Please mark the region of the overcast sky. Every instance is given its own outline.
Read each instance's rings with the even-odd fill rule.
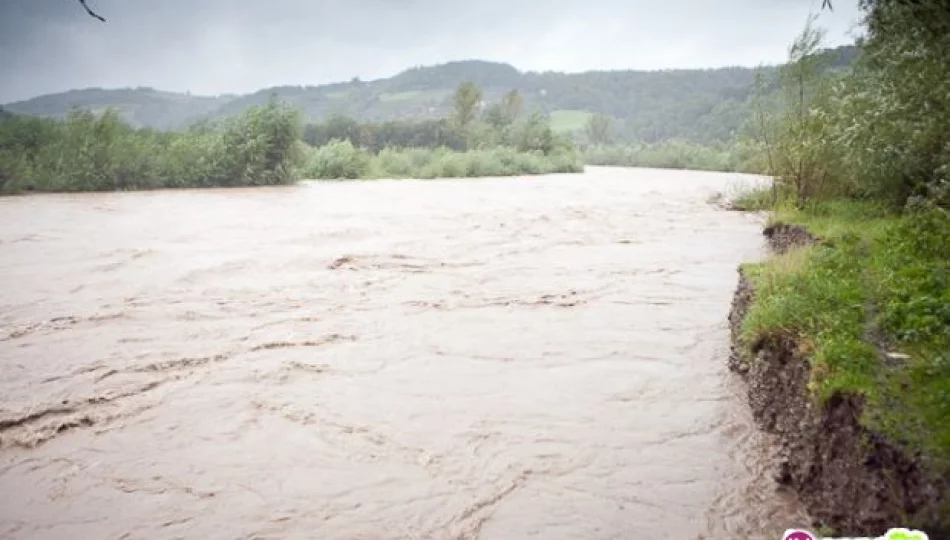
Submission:
[[[505,61],[523,70],[647,69],[709,67],[781,62],[790,41],[803,26],[809,12],[819,12],[821,0],[161,0],[88,0],[89,5],[109,20],[104,24],[86,15],[77,0],[0,0],[0,103],[73,88],[145,86],[201,94],[244,93],[275,85],[321,84],[360,77],[366,80],[390,76],[408,67],[467,59]],[[857,0],[834,0],[834,13],[822,12],[818,23],[828,30],[828,46],[852,42],[860,19]]]

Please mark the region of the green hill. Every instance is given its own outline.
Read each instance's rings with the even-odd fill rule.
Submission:
[[[242,112],[251,106],[265,104],[272,94],[300,109],[308,121],[315,122],[337,112],[361,121],[378,121],[440,118],[451,111],[453,90],[464,80],[475,81],[483,90],[486,103],[497,102],[508,89],[518,89],[524,98],[525,110],[551,114],[553,128],[568,132],[581,130],[590,114],[601,113],[614,117],[614,133],[618,139],[656,141],[677,138],[706,143],[732,139],[747,115],[756,70],[746,67],[729,67],[714,69],[646,71],[593,71],[581,73],[523,72],[508,64],[482,61],[458,61],[435,66],[414,67],[389,78],[370,81],[359,80],[316,86],[278,86],[239,96],[204,97],[144,88],[109,90],[95,88],[48,95],[3,106],[13,113],[59,117],[75,106],[96,111],[113,106],[132,124],[160,129],[177,129],[201,118],[221,118]],[[853,45],[828,51],[838,66],[850,64],[857,50]]]
[[[8,112],[47,117],[64,117],[73,107],[98,112],[110,107],[118,109],[124,118],[136,127],[150,127],[158,129],[176,129],[189,124],[202,117],[214,114],[221,106],[231,100],[233,96],[210,97],[171,92],[166,92],[144,87],[130,89],[111,89],[89,88],[42,96],[28,100],[3,105]]]

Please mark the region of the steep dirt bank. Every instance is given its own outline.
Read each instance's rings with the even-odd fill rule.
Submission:
[[[729,318],[733,339],[729,367],[747,380],[749,401],[756,421],[763,430],[777,435],[782,450],[777,480],[797,493],[818,526],[829,525],[839,534],[877,536],[896,526],[916,526],[928,532],[931,539],[950,538],[950,531],[926,526],[946,520],[947,482],[924,471],[916,460],[878,435],[862,427],[858,421],[862,408],[861,400],[854,396],[835,396],[822,405],[812,401],[807,386],[811,373],[807,354],[793,338],[774,335],[755,344],[746,353],[738,344],[741,323],[756,295],[752,284],[740,268],[740,277]],[[801,227],[781,224],[768,227],[764,232],[773,250],[778,253],[819,241]]]

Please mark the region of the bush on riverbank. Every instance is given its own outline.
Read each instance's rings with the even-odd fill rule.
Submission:
[[[296,112],[272,101],[266,106],[253,108],[216,126],[198,125],[184,132],[168,133],[133,128],[111,110],[98,115],[85,111],[74,111],[62,121],[16,116],[0,119],[0,191],[91,191],[148,189],[170,187],[200,187],[283,184],[293,180],[293,168],[299,157],[300,122]]]
[[[497,147],[459,152],[446,148],[383,149],[377,154],[355,147],[348,141],[332,141],[327,145],[310,150],[307,162],[302,171],[303,178],[320,179],[437,178],[503,176],[526,174],[530,175],[554,173],[581,172],[584,166],[575,152],[565,149],[546,154],[541,151],[520,152],[513,148]]]

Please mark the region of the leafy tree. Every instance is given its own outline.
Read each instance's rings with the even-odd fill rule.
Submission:
[[[824,30],[814,27],[814,17],[810,17],[805,28],[789,48],[789,61],[780,69],[778,79],[782,89],[781,116],[775,117],[758,108],[755,113],[755,122],[767,152],[771,175],[775,176],[780,188],[788,190],[800,208],[813,198],[820,195],[828,184],[833,160],[828,142],[830,125],[820,101],[828,98],[827,57],[821,54],[821,43],[824,36]]]
[[[484,118],[487,123],[495,129],[499,130],[503,129],[511,123],[505,114],[502,104],[498,103],[494,103],[487,107],[485,113]]]
[[[359,144],[361,140],[361,125],[354,119],[337,112],[332,114],[323,122],[319,124],[308,124],[304,129],[303,137],[306,142],[314,146],[322,146],[328,143],[332,140],[346,140],[353,144]]]
[[[454,111],[454,120],[457,126],[463,130],[469,126],[475,119],[478,105],[481,101],[483,96],[482,91],[474,82],[466,81],[459,85],[453,97]]]
[[[950,205],[950,134],[945,126],[950,125],[950,40],[950,13],[945,2],[934,0],[907,2],[895,0],[862,0],[861,7],[866,11],[868,32],[853,73],[838,85],[834,103],[828,109],[838,128],[832,143],[842,150],[843,167],[849,174],[849,180],[863,196],[885,197],[900,206],[911,197],[929,198]]]
[[[609,116],[602,114],[595,114],[589,118],[585,128],[587,138],[590,143],[596,145],[610,144],[612,137],[611,130],[612,124],[612,120]]]
[[[523,105],[523,99],[517,89],[512,89],[503,96],[500,102],[490,105],[486,110],[484,117],[486,122],[496,130],[502,132],[517,120],[521,112]]]
[[[110,109],[99,115],[76,108],[62,121],[14,116],[0,118],[0,191],[32,190],[65,191],[115,190],[173,187],[276,184],[291,181],[299,161],[299,118],[297,112],[273,100],[267,106],[252,108],[242,115],[218,125],[207,123],[181,133],[167,133],[135,128],[124,121],[116,110]]]
[[[517,126],[515,126],[513,137],[515,146],[520,152],[526,152],[539,151],[545,154],[553,153],[558,144],[557,138],[551,129],[548,119],[543,115],[539,113],[534,113],[529,116]]]
[[[309,124],[304,128],[303,141],[312,146],[323,146],[334,140],[345,140],[358,147],[376,152],[388,147],[397,148],[423,147],[434,148],[444,146],[458,150],[464,149],[465,142],[449,120],[393,121],[378,123],[371,122],[359,123],[354,119],[340,115],[335,115],[321,123]]]
[[[524,103],[523,98],[517,89],[512,89],[506,93],[502,100],[501,105],[502,114],[509,124],[515,121],[521,113]]]

